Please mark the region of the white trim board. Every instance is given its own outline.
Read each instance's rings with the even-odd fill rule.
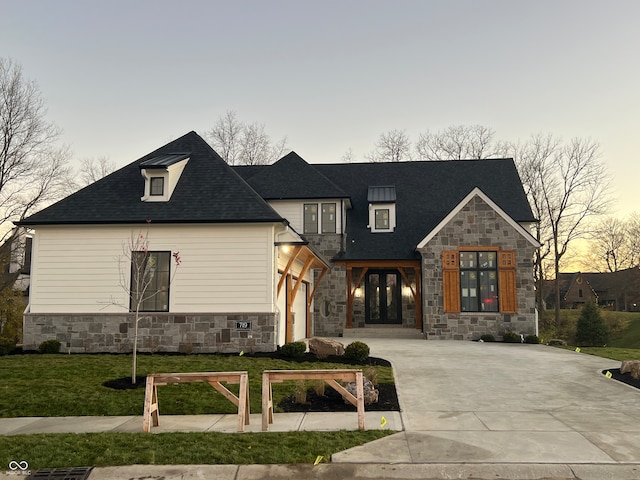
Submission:
[[[476,196],[480,198],[486,203],[510,225],[528,241],[537,248],[541,246],[539,242],[521,225],[512,218],[492,200],[478,187],[475,187],[465,198],[454,207],[451,211],[432,231],[427,234],[423,240],[419,242],[416,248],[424,248],[442,228],[444,228],[462,209],[466,205]]]

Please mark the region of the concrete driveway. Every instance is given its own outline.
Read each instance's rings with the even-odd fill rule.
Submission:
[[[386,358],[393,364],[405,431],[366,445],[335,454],[332,461],[350,463],[532,463],[595,464],[640,463],[640,391],[606,377],[600,373],[603,369],[619,368],[619,362],[540,345],[386,339],[361,339],[370,345],[372,356]]]

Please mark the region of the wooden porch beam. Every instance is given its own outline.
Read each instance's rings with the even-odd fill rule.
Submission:
[[[284,284],[285,278],[291,270],[291,267],[298,256],[302,252],[302,247],[298,245],[294,247],[294,250],[291,255],[286,266],[278,283],[277,292],[278,296],[280,294],[283,283]]]

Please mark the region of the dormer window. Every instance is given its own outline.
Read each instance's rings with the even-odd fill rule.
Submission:
[[[152,177],[149,179],[150,185],[150,196],[160,196],[164,195],[164,177]]]
[[[165,202],[170,200],[172,194],[189,159],[190,153],[177,153],[173,154],[166,154],[151,158],[140,163],[141,174],[145,180],[144,194],[140,200],[147,202]]]
[[[374,208],[375,224],[375,230],[389,230],[389,208]]]
[[[372,233],[386,233],[394,231],[396,224],[396,193],[395,186],[370,186],[368,190],[369,214],[369,227]]]

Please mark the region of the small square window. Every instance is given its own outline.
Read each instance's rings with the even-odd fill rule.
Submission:
[[[375,230],[387,230],[390,228],[389,219],[389,209],[375,209]]]
[[[164,177],[150,177],[150,195],[155,196],[160,196],[164,195]]]

